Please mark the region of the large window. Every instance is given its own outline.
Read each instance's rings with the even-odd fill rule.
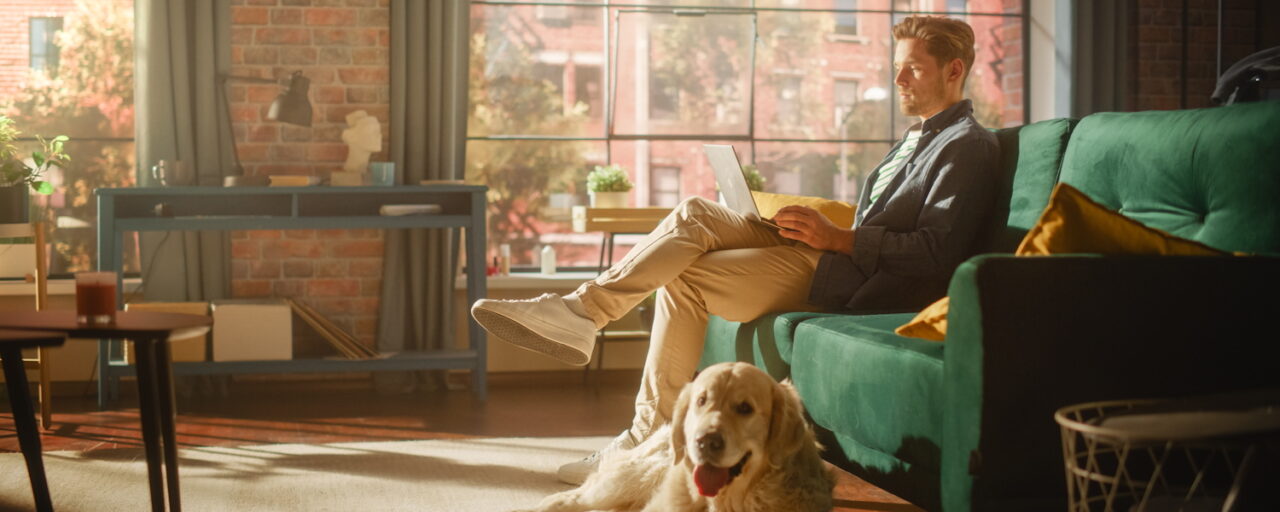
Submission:
[[[733,144],[744,164],[755,164],[766,179],[765,191],[821,196],[855,202],[862,182],[910,122],[897,111],[892,76],[892,24],[913,13],[945,14],[962,18],[976,30],[977,58],[966,87],[980,121],[990,128],[1024,123],[1022,63],[1025,17],[1020,0],[630,0],[623,2],[473,0],[470,47],[470,114],[468,127],[467,180],[490,185],[489,245],[511,244],[516,266],[532,265],[536,248],[553,243],[562,265],[594,267],[599,252],[599,234],[573,234],[567,212],[571,206],[587,204],[586,175],[594,165],[615,164],[626,168],[636,186],[631,195],[632,206],[667,206],[675,199],[692,196],[716,198],[714,179],[701,148],[706,143]]]
[[[41,16],[31,17],[31,7],[0,2],[0,23],[17,27],[28,23],[21,54],[29,59],[27,66],[0,66],[0,113],[12,118],[21,133],[16,145],[24,156],[39,147],[37,136],[48,138],[63,134],[71,138],[64,146],[71,159],[64,167],[51,169],[45,177],[55,188],[53,195],[32,195],[34,213],[45,221],[50,233],[50,270],[54,275],[93,269],[96,265],[96,204],[94,188],[132,186],[135,180],[133,69],[133,0],[78,0],[74,2],[54,2],[40,8]],[[126,271],[137,271],[136,244],[127,239],[125,253]]]

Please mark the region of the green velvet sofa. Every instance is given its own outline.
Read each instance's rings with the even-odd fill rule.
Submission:
[[[1061,443],[1052,412],[1065,405],[1098,400],[1182,396],[1280,385],[1280,359],[1266,355],[1277,338],[1268,321],[1280,313],[1280,155],[1280,101],[1199,110],[1093,114],[1078,121],[1054,120],[1001,130],[1003,184],[998,207],[975,255],[956,270],[950,283],[949,329],[944,343],[897,336],[893,330],[911,319],[915,312],[867,315],[797,312],[773,314],[743,324],[713,317],[707,332],[702,366],[725,361],[751,361],[779,379],[791,377],[819,431],[830,461],[928,510],[1060,510],[1067,505]],[[1074,255],[1015,257],[1010,254],[1044,209],[1054,184],[1066,181],[1103,204],[1145,224],[1228,251],[1252,253],[1253,257],[1174,257]]]

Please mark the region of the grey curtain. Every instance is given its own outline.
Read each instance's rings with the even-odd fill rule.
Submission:
[[[391,136],[390,159],[395,162],[400,184],[415,185],[424,180],[462,179],[463,175],[467,105],[467,54],[469,1],[447,1],[393,0],[391,7]],[[458,237],[446,230],[388,230],[386,234],[377,346],[381,352],[444,349],[453,332],[452,312],[453,282],[457,263]],[[409,391],[421,385],[434,388],[442,383],[442,373],[436,372],[413,378],[407,374],[374,374],[380,391]]]
[[[1078,118],[1097,112],[1129,110],[1128,97],[1130,74],[1129,69],[1132,58],[1129,45],[1133,2],[1116,2],[1112,0],[1074,0],[1069,3],[1060,3],[1059,12],[1067,11],[1071,25],[1069,45],[1072,58],[1071,74],[1058,82],[1070,89],[1069,116]]]
[[[151,177],[150,168],[159,160],[180,161],[191,167],[195,174],[184,185],[221,186],[223,174],[234,172],[232,141],[217,86],[218,72],[229,69],[230,33],[229,0],[191,2],[187,0],[149,0],[135,3],[136,57],[136,97],[146,99],[136,103],[136,133],[138,176],[140,186],[160,186]],[[229,296],[230,269],[229,240],[226,232],[170,232],[166,233],[145,233],[142,240],[142,267],[146,298],[153,300],[213,300]]]

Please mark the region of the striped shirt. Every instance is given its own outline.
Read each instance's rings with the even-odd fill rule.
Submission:
[[[922,134],[922,130],[911,130],[892,159],[883,166],[878,174],[876,179],[872,186],[869,198],[870,204],[874,204],[893,180],[898,171],[903,167],[910,156],[914,151]]]

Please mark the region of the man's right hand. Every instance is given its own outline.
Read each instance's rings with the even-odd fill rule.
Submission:
[[[837,252],[845,254],[852,254],[854,237],[854,230],[841,228],[835,225],[817,210],[804,206],[792,205],[781,208],[773,218],[773,221],[785,229],[779,230],[779,235],[785,238],[801,241],[814,249]]]

